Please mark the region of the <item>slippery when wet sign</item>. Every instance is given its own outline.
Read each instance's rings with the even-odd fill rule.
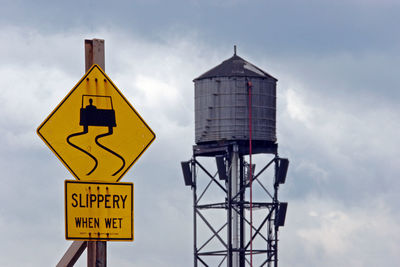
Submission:
[[[65,202],[66,240],[102,240],[125,241],[132,241],[134,237],[133,212],[133,183],[101,183],[77,181],[65,180]]]
[[[65,180],[65,209],[66,239],[75,240],[99,240],[132,241],[134,237],[133,210],[133,183],[118,183],[121,179],[155,139],[155,134],[111,80],[98,65],[93,65],[37,129],[38,135],[67,168],[78,181]]]
[[[84,181],[118,182],[122,177],[138,159],[155,139],[155,134],[119,90],[98,65],[93,65],[91,69],[85,74],[77,84],[38,128],[37,133],[47,145],[56,155],[76,179]]]

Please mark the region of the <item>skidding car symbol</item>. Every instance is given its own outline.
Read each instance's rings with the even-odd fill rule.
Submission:
[[[116,126],[115,110],[113,109],[112,100],[111,96],[93,95],[82,95],[82,104],[80,110],[80,125],[83,126],[83,131],[69,135],[66,140],[68,144],[75,148],[84,153],[94,160],[95,164],[93,168],[86,175],[91,175],[98,166],[98,161],[95,156],[90,153],[82,148],[72,143],[70,139],[76,136],[87,134],[89,131],[89,126],[108,127],[108,132],[103,134],[97,135],[95,138],[95,142],[98,146],[112,154],[117,157],[122,161],[122,166],[116,171],[111,175],[116,176],[125,166],[125,161],[123,157],[112,150],[106,147],[99,142],[99,139],[103,137],[108,136],[113,134],[113,127],[117,127]],[[93,103],[93,98],[101,99],[110,104],[111,109],[105,109],[97,108]],[[84,106],[85,99],[89,98],[88,99],[89,105]]]

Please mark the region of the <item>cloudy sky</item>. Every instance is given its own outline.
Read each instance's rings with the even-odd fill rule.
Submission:
[[[400,24],[400,2],[396,0],[297,0],[287,1],[265,0],[212,0],[56,1],[0,0],[0,165],[1,171],[0,204],[1,266],[54,266],[71,244],[64,237],[64,180],[74,178],[35,133],[36,128],[84,74],[84,39],[105,38],[106,56],[106,72],[155,132],[158,138],[122,180],[135,183],[135,242],[108,242],[108,262],[110,266],[170,267],[186,267],[192,264],[192,197],[190,189],[184,186],[179,162],[190,158],[194,140],[193,79],[231,56],[234,44],[238,45],[238,54],[278,79],[278,138],[280,155],[291,159],[287,183],[280,188],[280,200],[289,202],[286,224],[280,231],[280,266],[398,266],[400,259],[400,195],[400,141],[400,85],[397,65],[400,60],[400,36],[397,29]],[[76,266],[85,266],[86,254]]]

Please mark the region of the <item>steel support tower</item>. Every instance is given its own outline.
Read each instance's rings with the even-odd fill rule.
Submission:
[[[288,160],[278,156],[278,145],[269,143],[254,145],[253,154],[257,154],[258,163],[263,162],[258,172],[250,173],[249,163],[245,160],[249,157],[249,146],[241,142],[231,142],[223,144],[197,145],[193,146],[193,156],[190,161],[182,162],[182,168],[186,185],[191,186],[193,194],[193,236],[194,266],[223,266],[234,267],[259,266],[278,267],[278,230],[284,223],[286,213],[287,203],[278,201],[278,193],[279,185],[284,183],[288,166]],[[250,186],[255,191],[253,200],[250,199]],[[254,213],[250,218],[250,208]]]

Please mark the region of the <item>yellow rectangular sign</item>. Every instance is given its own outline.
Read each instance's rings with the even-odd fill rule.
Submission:
[[[133,183],[117,183],[89,182],[65,180],[65,208],[66,240],[91,240],[124,241],[133,241],[134,237],[133,212]]]

